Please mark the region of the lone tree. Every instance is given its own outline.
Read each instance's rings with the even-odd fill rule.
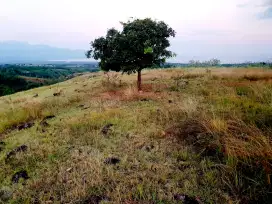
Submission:
[[[94,40],[91,44],[91,49],[86,52],[87,59],[92,57],[96,60],[100,60],[99,65],[103,71],[110,71],[110,70],[129,74],[138,72],[138,90],[141,91],[141,71],[145,68],[153,66],[159,66],[165,63],[166,59],[176,55],[167,49],[170,45],[168,38],[171,37],[175,37],[175,31],[162,21],[155,21],[149,18],[145,19],[137,19],[123,23],[121,22],[123,29],[121,32],[113,28],[109,29],[106,36]]]

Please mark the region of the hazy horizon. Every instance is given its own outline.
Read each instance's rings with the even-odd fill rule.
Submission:
[[[27,42],[30,44],[42,44],[62,48],[86,50],[89,48],[89,43],[97,37],[105,35],[107,29],[114,27],[120,30],[121,26],[119,22],[128,20],[130,17],[141,18],[149,17],[155,19],[164,21],[177,31],[177,37],[171,40],[171,50],[177,53],[177,58],[170,61],[186,62],[192,59],[205,60],[211,58],[218,58],[225,62],[263,61],[272,60],[272,0],[231,0],[227,1],[221,0],[185,0],[181,1],[175,0],[170,0],[166,3],[161,1],[126,1],[122,0],[110,1],[103,0],[96,2],[84,0],[75,1],[69,0],[64,1],[42,0],[38,1],[30,0],[21,1],[15,0],[0,0],[1,5],[0,10],[0,22],[1,28],[0,37],[0,41],[18,41]]]

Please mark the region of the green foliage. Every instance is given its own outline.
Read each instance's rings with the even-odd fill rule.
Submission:
[[[93,71],[98,71],[94,67],[88,68],[90,67],[74,67],[70,65],[69,67],[65,65],[57,65],[54,67],[28,66],[11,65],[7,64],[8,65],[0,65],[0,96],[12,94],[17,92],[34,88],[44,85],[47,85],[63,81],[69,78],[72,78],[75,74]],[[34,80],[29,80],[21,77],[30,77]]]
[[[196,67],[204,67],[219,66],[221,63],[222,62],[218,59],[212,58],[214,59],[207,60],[209,61],[204,61],[202,62],[198,60],[190,60],[189,62],[189,66]]]
[[[5,75],[0,73],[0,96],[5,95],[11,94],[17,91],[20,91],[24,89],[22,88],[27,86],[27,82],[26,81],[15,76]]]
[[[120,32],[113,28],[108,30],[107,35],[94,40],[91,44],[91,49],[85,54],[88,58],[92,57],[97,60],[101,60],[99,64],[102,70],[107,71],[111,70],[119,72],[120,71],[128,73],[128,74],[142,70],[143,68],[150,67],[155,65],[159,66],[165,62],[166,58],[173,57],[173,52],[166,50],[170,45],[168,38],[171,37],[175,37],[175,31],[162,21],[157,22],[148,18],[144,19],[136,19],[122,24],[124,29]]]
[[[75,73],[80,73],[93,71],[97,71],[94,66],[90,68],[88,67],[78,67],[75,65],[65,65],[59,64],[61,65],[51,65],[54,67],[40,66],[35,66],[31,65],[27,66],[9,65],[5,65],[2,69],[0,64],[0,73],[5,75],[14,76],[20,76],[33,77],[47,79],[57,79],[62,77],[66,77],[74,74]]]
[[[144,49],[144,54],[149,54],[153,53],[153,51],[152,47],[148,47]]]
[[[14,90],[11,88],[7,86],[1,84],[0,87],[0,95],[8,95],[14,93]]]

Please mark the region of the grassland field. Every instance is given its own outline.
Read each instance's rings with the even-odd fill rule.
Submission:
[[[143,92],[137,92],[136,75],[123,75],[111,72],[106,74],[102,72],[87,74],[56,84],[33,89],[0,98],[0,203],[122,203],[126,204],[155,203],[271,203],[272,141],[272,69],[254,68],[177,68],[173,69],[156,69],[143,71]]]

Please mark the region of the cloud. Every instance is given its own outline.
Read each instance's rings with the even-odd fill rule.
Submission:
[[[235,6],[238,8],[268,8],[272,7],[272,0],[247,0],[247,1],[240,3]]]
[[[266,0],[237,0],[237,2],[236,7],[242,9],[248,9],[253,8],[259,5],[259,6],[264,4],[264,1]]]
[[[250,4],[248,3],[245,3],[241,4],[237,4],[236,6],[239,8],[245,8],[250,6]]]
[[[246,2],[242,2],[244,3],[238,4],[236,6],[237,8],[250,10],[255,11],[255,15],[257,18],[258,19],[272,19],[272,0],[249,0]]]
[[[259,19],[272,19],[272,0],[265,0],[260,6],[264,8],[265,8],[265,10],[258,14]]]
[[[259,13],[258,17],[261,19],[272,19],[272,7],[267,8],[264,12],[260,13]]]
[[[272,7],[272,0],[265,0],[263,4],[261,5],[264,7]]]

